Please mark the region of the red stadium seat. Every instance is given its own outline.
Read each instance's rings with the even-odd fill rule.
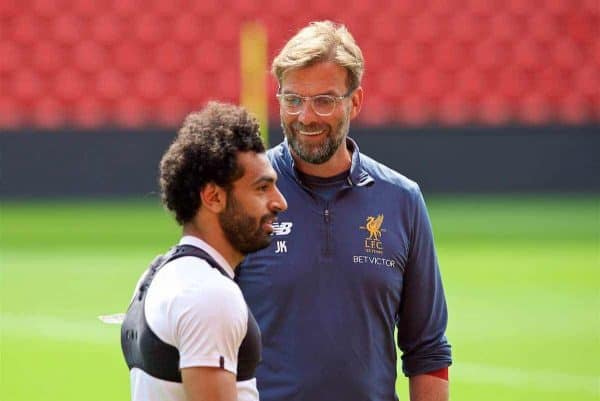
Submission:
[[[432,115],[431,102],[419,96],[411,96],[403,99],[401,103],[397,105],[397,110],[398,122],[403,125],[413,126],[426,124],[431,122]]]
[[[452,94],[442,99],[437,115],[437,121],[438,120],[447,125],[460,125],[467,124],[474,119],[473,118],[475,111],[472,105],[466,99],[466,98],[456,94]]]
[[[486,94],[486,97],[482,99],[478,105],[478,112],[474,119],[477,122],[485,124],[500,125],[513,121],[513,109],[510,103],[503,97],[495,93]]]
[[[536,91],[538,92],[551,102],[555,102],[562,98],[570,89],[571,85],[565,81],[565,77],[559,68],[555,66],[548,66],[538,71],[533,77],[533,85],[537,88]]]
[[[99,45],[97,42],[89,40],[83,40],[76,45],[73,50],[73,57],[77,68],[86,73],[95,73],[105,68],[105,63],[107,63],[106,51],[104,47]]]
[[[96,18],[103,13],[108,11],[106,10],[113,5],[110,0],[78,0],[76,1],[69,1],[69,11],[79,16],[84,17]]]
[[[482,25],[477,16],[464,12],[462,13],[458,13],[452,17],[450,22],[448,36],[453,42],[464,43],[469,43],[477,41],[482,37],[483,30]]]
[[[487,71],[494,70],[498,70],[505,67],[510,64],[511,59],[508,53],[508,46],[500,41],[492,39],[488,39],[474,44],[473,51],[472,63],[480,69]]]
[[[36,70],[46,75],[52,75],[54,74],[65,66],[65,61],[67,58],[63,47],[57,45],[55,41],[41,40],[36,43],[31,49],[32,55],[31,61]]]
[[[52,18],[60,14],[64,11],[58,1],[52,0],[32,0],[29,6],[33,14],[46,18]]]
[[[443,40],[434,44],[431,49],[433,62],[435,63],[436,68],[446,72],[455,72],[463,67],[466,59],[470,59],[467,55],[467,50],[470,46],[458,43],[457,41],[451,40]]]
[[[239,41],[241,24],[233,14],[226,14],[219,17],[217,21],[214,21],[214,26],[210,37],[202,38],[206,41],[211,41],[216,39],[221,45],[228,46],[235,46]]]
[[[488,18],[498,13],[498,4],[491,1],[472,0],[468,0],[468,5],[465,5],[464,8],[469,10],[476,18]],[[454,11],[456,11],[455,6],[452,2],[446,1],[451,7],[454,7]]]
[[[186,115],[192,111],[186,102],[182,100],[179,96],[170,96],[161,100],[158,107],[158,112],[155,118],[159,124],[170,127],[179,127],[182,123]]]
[[[419,73],[417,77],[417,86],[419,93],[427,99],[430,103],[435,100],[438,100],[443,97],[449,85],[448,80],[448,75],[434,68],[424,68]]]
[[[574,92],[580,94],[593,101],[598,102],[600,101],[600,65],[590,63],[586,63],[578,69],[575,79],[576,83]]]
[[[19,106],[19,102],[11,97],[5,96],[0,95],[0,128],[16,128],[26,123],[26,115],[28,114],[28,110],[22,110]]]
[[[537,12],[529,17],[527,24],[528,34],[531,39],[537,42],[546,43],[552,42],[556,40],[560,26],[555,16],[541,10]]]
[[[204,17],[212,19],[221,14],[223,4],[217,0],[207,0],[203,1],[199,1],[195,2],[189,11],[198,17]]]
[[[135,87],[136,91],[135,93],[139,96],[141,100],[148,101],[153,101],[161,99],[167,91],[168,81],[164,74],[154,69],[148,69],[140,72],[136,77]]]
[[[32,116],[34,125],[37,126],[47,128],[58,128],[67,122],[71,116],[68,116],[64,107],[60,102],[53,98],[45,97],[35,103]]]
[[[43,81],[37,72],[28,68],[23,68],[14,72],[12,79],[9,92],[22,104],[29,103],[35,100],[39,100],[45,88]]]
[[[92,40],[103,45],[113,45],[122,40],[124,33],[123,20],[115,15],[106,13],[99,15],[91,20],[90,28]]]
[[[58,72],[53,81],[52,93],[56,95],[56,97],[62,101],[74,103],[86,95],[89,88],[88,83],[79,70],[71,69],[64,69]]]
[[[2,1],[4,2],[0,2],[0,17],[4,19],[5,18],[12,18],[19,14],[20,12],[20,6],[19,2],[15,1]]]
[[[117,104],[116,111],[116,119],[117,123],[126,127],[141,127],[148,124],[148,120],[153,113],[138,99],[130,96],[122,98]]]
[[[189,68],[176,75],[178,88],[177,92],[183,99],[199,106],[209,98],[207,97],[218,95],[219,91],[216,74],[207,72],[201,73],[195,68]]]
[[[126,40],[121,42],[112,48],[112,53],[110,57],[115,67],[125,73],[137,73],[147,63],[150,58],[150,52],[138,42],[135,42],[130,40]]]
[[[209,33],[205,24],[196,17],[191,14],[184,14],[176,17],[175,21],[173,23],[171,34],[174,41],[182,45],[192,45],[206,37]]]
[[[111,12],[120,17],[137,17],[140,13],[140,2],[137,0],[118,0],[120,1],[115,1],[111,4],[110,9],[111,7]]]
[[[513,43],[522,37],[524,28],[522,21],[508,14],[501,12],[490,18],[489,25],[490,38],[496,41],[507,43]]]
[[[0,41],[0,74],[7,74],[11,72],[15,71],[19,69],[23,62],[24,56],[22,48],[18,46],[14,43],[9,41]]]
[[[440,29],[441,25],[433,14],[425,13],[414,16],[410,21],[410,30],[412,33],[411,37],[407,38],[409,40],[414,40],[421,44],[429,44],[438,40],[441,34]]]
[[[88,33],[86,25],[83,19],[72,14],[64,13],[52,19],[52,30],[51,34],[53,39],[62,45],[73,46],[80,42]]]
[[[514,66],[511,66],[501,71],[495,83],[499,93],[507,98],[511,101],[515,101],[516,99],[521,98],[524,94],[528,93],[530,81],[523,70]]]
[[[553,14],[558,16],[563,15],[568,12],[571,7],[573,7],[573,0],[545,0],[544,5],[544,9]],[[597,9],[597,3],[596,5],[596,11]]]
[[[502,5],[506,10],[515,16],[519,17],[528,16],[535,12],[540,8],[540,4],[534,1],[530,0],[504,0],[505,4]]]
[[[147,13],[138,15],[136,17],[133,21],[135,38],[143,44],[147,46],[154,45],[163,39],[166,35],[167,31],[164,18],[162,18],[154,14]]]
[[[467,67],[457,71],[457,72],[454,78],[455,82],[455,94],[461,96],[466,100],[477,101],[484,97],[490,85],[487,79],[487,74],[475,67]]]
[[[126,95],[131,95],[132,85],[130,81],[121,71],[114,69],[106,69],[99,73],[95,80],[95,92],[102,100],[109,101],[115,101]]]
[[[550,55],[555,65],[565,70],[574,70],[582,61],[582,53],[576,44],[566,38],[555,42]]]
[[[394,53],[390,56],[393,58],[393,65],[399,66],[401,69],[409,71],[414,71],[420,68],[424,64],[425,52],[425,48],[422,46],[412,41],[401,41],[389,51]],[[388,60],[384,57],[378,65],[378,70],[385,70],[385,64]],[[376,60],[381,59],[378,57],[374,57],[371,59]]]
[[[189,61],[195,64],[200,69],[195,73],[199,74],[203,72],[217,72],[221,70],[225,61],[225,57],[230,57],[231,53],[226,53],[222,46],[219,46],[215,41],[209,40],[204,40],[197,43],[192,50],[193,57]],[[240,57],[236,55],[231,55],[234,57]]]
[[[86,96],[78,101],[74,106],[74,119],[78,125],[84,128],[92,128],[108,124],[110,120],[106,114],[106,106],[97,99],[90,96]]]
[[[526,38],[525,39],[518,41],[513,47],[512,61],[517,65],[531,71],[535,71],[542,67],[545,60],[547,60],[548,56],[542,47],[535,42],[534,42]]]
[[[45,30],[45,20],[37,17],[32,14],[23,13],[23,14],[18,15],[12,20],[12,24],[7,30],[11,40],[15,41],[15,44],[23,46],[30,45],[39,39],[41,35],[40,31]]]
[[[540,94],[534,92],[518,100],[516,109],[518,113],[517,117],[521,121],[530,124],[536,125],[551,121],[553,114],[550,104],[546,98]]]
[[[580,124],[590,122],[594,113],[594,108],[592,103],[588,101],[582,96],[578,94],[569,94],[561,99],[559,113],[561,120],[567,123],[574,124]]]
[[[218,84],[218,91],[212,96],[218,96],[218,98],[224,101],[232,102],[237,103],[240,99],[240,89],[241,85],[240,80],[240,75],[238,71],[231,69],[224,69],[217,74]]]
[[[187,49],[171,41],[160,44],[154,48],[154,52],[153,59],[160,70],[166,73],[174,73],[183,68],[187,60],[186,57],[189,53]]]

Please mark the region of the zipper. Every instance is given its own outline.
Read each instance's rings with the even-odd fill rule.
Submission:
[[[329,208],[327,204],[323,212],[323,214],[325,225],[325,234],[324,255],[326,256],[330,254],[331,238],[330,231],[331,233],[330,218],[330,212]]]

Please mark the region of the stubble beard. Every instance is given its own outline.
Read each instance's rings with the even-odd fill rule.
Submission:
[[[307,163],[316,164],[322,164],[328,161],[334,155],[346,138],[349,130],[349,118],[343,118],[334,129],[328,124],[305,126],[297,122],[287,125],[281,120],[281,126],[288,143],[294,154]],[[322,129],[326,129],[326,136],[321,143],[313,144],[302,143],[299,139],[300,133],[298,132],[301,128],[310,131],[315,131]]]
[[[263,224],[269,219],[275,217],[272,215],[265,215],[258,219],[245,213],[242,208],[231,193],[228,192],[226,209],[218,215],[219,222],[226,238],[232,247],[244,255],[263,249],[270,245],[271,241],[271,236],[262,229]]]

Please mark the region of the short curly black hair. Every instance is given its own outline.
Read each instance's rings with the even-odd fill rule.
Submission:
[[[259,135],[259,126],[257,120],[242,107],[210,101],[205,108],[198,112],[193,112],[187,116],[174,141],[163,156],[160,165],[160,185],[162,202],[175,216],[178,223],[182,225],[192,220],[201,205],[200,190],[208,183],[212,182],[230,191],[232,183],[245,173],[237,164],[237,152],[253,151],[259,154],[266,151]]]

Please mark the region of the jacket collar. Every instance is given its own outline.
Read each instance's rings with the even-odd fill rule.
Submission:
[[[346,141],[346,146],[352,151],[350,172],[349,175],[349,184],[352,186],[366,186],[374,182],[373,178],[369,174],[363,167],[361,161],[361,155],[358,146],[354,140],[347,136]],[[290,174],[298,183],[302,183],[294,167],[294,160],[291,153],[287,139],[285,139],[281,144],[280,152],[283,163],[282,167],[286,173]]]

